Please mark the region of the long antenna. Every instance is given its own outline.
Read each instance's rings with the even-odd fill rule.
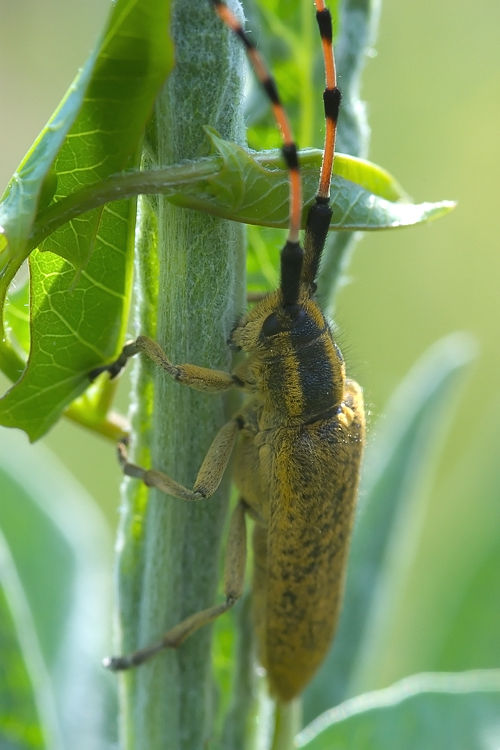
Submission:
[[[280,100],[276,84],[262,57],[234,15],[222,0],[211,0],[217,13],[221,19],[240,39],[245,47],[258,79],[270,100],[273,112],[282,134],[284,143],[282,152],[290,174],[290,212],[288,236],[281,253],[281,276],[280,287],[283,297],[283,304],[288,310],[291,317],[295,316],[295,307],[298,301],[304,253],[299,242],[299,231],[301,223],[302,205],[302,187],[296,146],[287,114]]]
[[[315,0],[317,9],[316,16],[322,42],[325,67],[326,86],[323,95],[326,126],[324,150],[316,201],[309,211],[307,219],[304,242],[305,254],[302,275],[302,282],[314,292],[316,288],[315,280],[317,275],[321,256],[329,229],[332,212],[330,205],[330,188],[333,166],[337,124],[341,100],[341,93],[337,86],[335,62],[333,48],[333,38],[332,21],[330,11],[326,8],[323,0]]]
[[[337,123],[341,99],[341,93],[337,86],[335,60],[333,50],[333,42],[332,21],[330,12],[325,6],[323,0],[315,0],[317,9],[316,16],[321,38],[324,56],[326,85],[323,95],[326,127],[324,151],[319,183],[317,198],[330,200],[330,189],[331,177],[333,168]]]

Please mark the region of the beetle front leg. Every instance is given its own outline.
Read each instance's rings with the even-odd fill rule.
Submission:
[[[146,336],[140,336],[135,340],[126,344],[117,360],[110,364],[99,367],[93,370],[89,375],[91,382],[101,373],[108,372],[111,378],[116,377],[125,366],[129,359],[139,353],[143,353],[158,365],[177,382],[201,391],[216,393],[228,390],[234,386],[236,382],[232,375],[226,372],[189,364],[174,365],[168,358],[162,348],[153,340]]]
[[[111,657],[104,660],[104,666],[114,671],[130,669],[143,663],[160,651],[166,648],[177,648],[194,632],[215,619],[234,606],[243,593],[246,556],[246,525],[245,520],[246,504],[240,499],[232,514],[226,552],[224,586],[226,599],[224,603],[205,609],[190,616],[164,634],[160,640],[144,648],[125,656]]]

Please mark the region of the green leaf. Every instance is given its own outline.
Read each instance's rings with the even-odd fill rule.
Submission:
[[[102,669],[99,661],[109,648],[108,635],[112,541],[99,509],[43,445],[29,446],[23,434],[0,429],[0,528],[7,541],[23,594],[24,607],[20,618],[21,626],[30,629],[30,642],[34,640],[36,647],[34,686],[49,698],[55,696],[52,713],[57,716],[65,747],[81,750],[103,746],[103,729],[114,683]],[[12,694],[9,705],[11,713],[23,710],[22,694]],[[0,710],[6,703],[0,694]],[[8,620],[0,616],[0,626]],[[0,645],[7,642],[0,635]],[[2,656],[0,664],[7,663]]]
[[[205,128],[218,155],[168,167],[113,175],[106,180],[88,186],[53,204],[39,215],[31,241],[34,245],[66,223],[108,202],[142,194],[163,195],[177,205],[246,224],[286,229],[289,221],[289,173],[284,167],[280,151],[251,152],[234,143],[222,139],[213,128]],[[331,230],[369,230],[397,228],[433,219],[450,211],[455,204],[449,201],[414,205],[408,202],[406,194],[394,178],[382,168],[370,162],[343,154],[337,154],[332,182],[332,203],[334,212],[331,223]],[[317,148],[300,152],[304,200],[303,227],[308,208],[314,203],[322,154]]]
[[[500,399],[498,394],[488,399],[488,406],[472,433],[468,433],[466,446],[444,475],[432,494],[439,502],[432,502],[426,509],[425,530],[403,594],[399,599],[396,614],[392,619],[386,636],[391,645],[377,665],[377,680],[391,681],[420,669],[436,671],[458,671],[499,666],[498,634],[500,629],[499,585],[500,555],[500,503],[500,463],[498,459],[498,446],[500,442]],[[464,406],[467,414],[474,400],[470,399]]]
[[[485,667],[499,663],[498,646],[498,635],[500,631],[500,609],[498,605],[500,558],[500,544],[498,540],[496,544],[485,556],[477,568],[470,571],[470,578],[457,581],[458,593],[462,594],[458,607],[454,607],[452,621],[444,624],[448,626],[441,653],[437,655],[441,664],[458,663]],[[497,483],[495,497],[498,498],[499,487]],[[479,492],[476,497],[484,498]]]
[[[348,694],[360,693],[360,686],[370,683],[370,677],[384,649],[383,640],[397,603],[401,597],[420,533],[425,509],[423,502],[429,482],[435,470],[440,449],[450,425],[453,408],[457,404],[458,387],[463,384],[464,370],[476,356],[477,344],[468,334],[456,333],[438,341],[424,355],[392,398],[384,431],[380,430],[379,439],[367,456],[364,486],[365,500],[360,509],[359,523],[353,537],[353,555],[352,580],[358,581],[358,604],[363,594],[368,594],[364,611],[364,632],[351,671]],[[379,539],[370,545],[370,551],[365,555],[362,550],[369,540]],[[370,573],[368,567],[369,559],[377,575],[369,581]]]
[[[26,431],[32,441],[42,436],[60,416],[65,407],[89,386],[88,373],[97,365],[116,357],[124,334],[130,284],[131,265],[124,262],[124,253],[116,249],[115,253],[95,253],[75,285],[74,268],[66,261],[55,255],[34,251],[30,257],[31,303],[31,323],[32,343],[27,367],[21,379],[0,401],[0,423],[9,427],[18,427]]]
[[[61,748],[51,688],[40,651],[29,607],[3,535],[0,532],[0,746],[14,750],[36,750],[44,748]]]
[[[223,141],[211,130],[210,137],[224,160],[223,168],[216,175],[207,178],[213,196],[193,191],[188,187],[184,193],[171,199],[179,205],[205,211],[234,220],[271,227],[287,227],[289,212],[289,177],[278,151],[253,155],[235,144]],[[342,155],[336,163],[331,189],[333,214],[330,229],[349,230],[369,230],[402,227],[435,218],[448,212],[455,205],[447,201],[434,204],[426,203],[418,205],[399,202],[404,194],[398,184],[385,170],[364,160]],[[309,207],[314,201],[322,152],[310,149],[301,153],[304,199],[304,222]]]
[[[381,167],[365,159],[360,158],[347,154],[336,153],[335,157],[334,168],[334,174],[358,185],[377,196],[393,202],[404,201],[408,201],[408,195],[399,184],[394,177]]]
[[[119,0],[114,6],[100,42],[73,83],[56,111],[24,159],[5,191],[0,209],[0,225],[9,245],[3,249],[2,270],[10,262],[22,261],[24,247],[37,211],[52,199],[56,200],[82,186],[133,164],[136,159],[139,141],[151,111],[155,97],[172,64],[172,48],[167,35],[170,3],[152,3],[148,0]],[[100,219],[96,216],[86,220],[82,240],[79,231],[67,229],[61,237],[53,238],[50,249],[75,262],[76,267],[82,267],[86,262]]]
[[[101,204],[102,219],[94,251],[83,274],[75,278],[73,268],[49,255],[34,254],[30,261],[32,297],[32,347],[27,371],[0,407],[0,423],[25,429],[33,440],[39,437],[57,420],[63,409],[88,386],[86,375],[97,365],[114,357],[122,340],[130,291],[131,257],[131,219],[122,224],[119,208],[124,202],[102,207],[103,201],[144,193],[164,193],[173,203],[237,221],[279,227],[287,226],[289,187],[287,171],[281,167],[281,156],[276,152],[253,155],[235,144],[222,140],[213,130],[209,135],[220,156],[205,159],[197,163],[132,174],[117,175],[97,185],[92,185],[49,207],[40,217],[40,239],[51,229],[73,219],[66,227],[75,226],[74,221],[86,221],[91,212],[77,218],[82,212]],[[338,174],[333,179],[334,212],[331,229],[384,229],[426,220],[447,212],[453,206],[449,202],[415,205],[391,201],[403,194],[396,181],[381,168],[362,160],[342,155],[337,161]],[[310,150],[302,154],[306,206],[314,201],[321,152]],[[129,231],[128,242],[129,252],[124,255],[119,248],[127,244],[122,229]],[[42,244],[44,248],[58,236],[60,229]],[[52,358],[53,339],[57,339],[56,358]],[[77,265],[81,260],[77,252],[71,261]],[[65,254],[71,254],[69,242]]]
[[[29,288],[28,277],[24,282],[16,280],[16,288],[10,290],[7,296],[7,303],[5,309],[5,320],[7,332],[14,335],[16,341],[23,354],[27,356],[30,345],[29,295]]]
[[[485,750],[498,747],[500,742],[500,671],[492,670],[449,674],[423,674],[410,677],[388,688],[354,698],[325,713],[298,736],[298,747],[307,750],[387,750],[440,750],[448,748],[455,750]]]
[[[44,252],[33,253],[30,260],[31,312],[31,348],[27,366],[21,378],[0,403],[0,424],[22,428],[34,441],[44,434],[60,416],[65,407],[85,390],[89,383],[87,375],[96,366],[117,356],[122,344],[127,323],[131,292],[135,214],[135,202],[123,201],[93,211],[60,228],[43,245]],[[108,22],[78,116],[59,152],[54,167],[58,180],[55,199],[59,200],[77,188],[105,177],[114,171],[133,166],[137,160],[141,138],[158,90],[166,76],[172,61],[172,50],[167,38],[169,4],[140,0],[117,0]]]
[[[25,247],[39,204],[43,186],[58,152],[81,107],[84,95],[90,79],[97,54],[93,52],[79,73],[53,115],[21,163],[6,189],[0,204],[0,268],[3,276],[10,280],[25,258]],[[54,189],[57,179],[52,172],[48,182]]]
[[[349,557],[344,602],[338,630],[331,651],[316,677],[306,691],[304,698],[304,715],[306,722],[352,694],[353,683],[367,667],[365,663],[369,649],[368,642],[379,629],[378,617],[384,610],[387,596],[394,596],[392,575],[406,569],[405,555],[411,554],[413,547],[403,529],[410,525],[414,534],[418,533],[419,525],[416,515],[416,505],[434,464],[438,446],[441,442],[464,370],[474,356],[475,350],[474,342],[465,334],[454,334],[434,344],[417,363],[397,390],[385,411],[386,415],[383,426],[374,431],[375,436],[367,449],[360,492],[360,505],[355,524]],[[401,558],[394,559],[396,549],[400,552]]]
[[[89,85],[78,117],[56,159],[55,170],[58,176],[57,190],[54,196],[55,201],[83,186],[97,181],[115,172],[135,166],[140,155],[140,141],[153,107],[156,96],[173,63],[172,47],[168,40],[169,3],[146,0],[117,0],[104,33]],[[108,225],[114,224],[114,233],[120,241],[115,243],[123,247],[127,241],[127,222],[133,221],[134,207],[129,204],[116,206],[107,214],[99,210],[63,227],[44,244],[44,250],[50,250],[73,263],[77,269],[84,268],[92,251],[101,252],[99,236]]]

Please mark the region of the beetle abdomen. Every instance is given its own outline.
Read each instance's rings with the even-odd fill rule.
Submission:
[[[267,532],[267,546],[263,544],[263,530],[257,529],[254,537],[255,557],[255,618],[262,664],[266,667],[272,691],[282,700],[290,700],[301,692],[323,660],[334,634],[341,602],[345,564],[353,518],[364,433],[361,391],[355,383],[348,383],[347,411],[343,411],[333,417],[300,427],[277,430],[272,440],[274,456],[270,492],[270,514]]]

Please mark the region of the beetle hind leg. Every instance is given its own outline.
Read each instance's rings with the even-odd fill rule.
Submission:
[[[177,648],[193,633],[200,628],[209,623],[233,607],[243,594],[246,558],[246,504],[240,499],[232,514],[226,552],[224,582],[225,602],[195,613],[168,631],[157,641],[128,655],[108,657],[103,662],[104,666],[113,671],[118,671],[130,669],[144,663],[157,653],[166,648]]]

